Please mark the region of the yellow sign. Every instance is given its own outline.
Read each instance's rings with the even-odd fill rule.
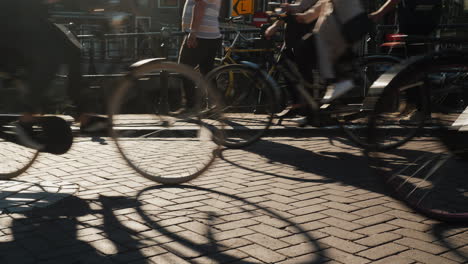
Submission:
[[[252,0],[233,0],[232,13],[231,15],[233,16],[237,16],[249,14],[253,14],[254,12],[254,1]]]

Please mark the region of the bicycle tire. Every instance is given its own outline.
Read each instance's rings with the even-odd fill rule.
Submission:
[[[423,133],[397,148],[391,148],[375,150],[370,153],[371,165],[383,180],[388,190],[397,198],[416,211],[428,217],[446,222],[459,222],[466,223],[468,219],[468,183],[466,179],[466,171],[468,171],[468,139],[466,115],[467,111],[461,112],[454,108],[449,112],[431,108],[430,125],[426,125]],[[409,80],[409,76],[413,76],[412,81],[424,75],[429,87],[431,82],[448,71],[455,69],[459,72],[468,73],[468,54],[460,52],[442,52],[429,55],[400,76]],[[430,93],[426,93],[426,102],[430,101]]]
[[[212,140],[214,134],[218,128],[216,119],[201,115],[202,107],[200,91],[207,89],[210,95],[210,105],[221,105],[215,99],[216,93],[211,91],[208,85],[198,73],[188,66],[167,62],[153,62],[141,65],[132,70],[120,83],[110,101],[109,113],[112,123],[112,128],[110,132],[119,152],[130,167],[143,176],[153,181],[164,184],[180,184],[191,180],[202,174],[214,161],[219,145]],[[196,102],[194,107],[178,113],[172,109],[163,109],[164,100],[172,97],[164,98],[162,86],[153,82],[157,75],[160,82],[164,80],[168,81],[168,92],[175,93],[173,98],[181,96],[175,92],[182,86],[182,79],[191,81],[197,88]],[[218,117],[214,112],[217,107],[212,107],[209,112]],[[163,72],[168,74],[166,79],[161,76]],[[182,102],[179,102],[181,107],[189,107]],[[132,106],[131,101],[135,99],[136,105]],[[139,85],[146,80],[146,86]]]
[[[369,111],[363,110],[363,105],[364,97],[361,102],[353,104],[353,107],[348,107],[349,111],[345,111],[336,115],[336,117],[341,128],[349,139],[358,146],[367,149],[372,147],[369,143],[366,134],[369,132],[367,128]],[[361,57],[358,63],[362,82],[361,84],[366,96],[370,87],[381,75],[394,66],[401,62],[399,58],[392,56],[373,56]]]
[[[229,148],[242,148],[254,143],[264,135],[271,125],[275,111],[276,103],[276,99],[274,93],[276,84],[272,79],[259,69],[254,68],[247,65],[239,64],[230,64],[216,68],[208,74],[206,78],[221,95],[225,109],[223,109],[223,137],[217,139],[220,144]]]
[[[31,149],[10,141],[7,139],[0,138],[0,180],[7,180],[18,176],[25,172],[34,162],[37,158],[39,154],[38,150]],[[14,124],[18,121],[17,117],[20,115],[21,109],[16,109],[19,105],[17,101],[5,100],[0,100],[0,126],[8,131],[16,125]],[[10,94],[0,96],[0,98],[20,98],[21,92],[19,87],[23,85],[22,81],[5,73],[6,74],[0,74],[0,80],[2,87],[1,93],[8,93]],[[11,85],[10,88],[7,84]]]

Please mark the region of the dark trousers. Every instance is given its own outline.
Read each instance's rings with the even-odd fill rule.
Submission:
[[[187,35],[183,41],[181,47],[179,55],[179,63],[194,67],[198,66],[201,74],[205,75],[209,72],[214,68],[214,64],[215,58],[217,52],[221,46],[221,38],[215,39],[205,39],[197,38],[197,45],[195,48],[191,48],[187,47],[186,40],[187,42]],[[184,80],[183,88],[185,93],[186,101],[186,106],[189,108],[194,106],[195,102],[195,87],[193,83],[188,80]]]

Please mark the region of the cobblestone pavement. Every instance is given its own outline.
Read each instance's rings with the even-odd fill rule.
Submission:
[[[107,138],[78,138],[70,152],[61,156],[42,154],[25,174],[14,179],[16,184],[33,186],[66,185],[67,194],[72,194],[73,186],[79,186],[79,191],[45,208],[34,207],[30,210],[0,214],[0,263],[178,263],[347,263],[468,263],[468,226],[444,224],[417,214],[387,194],[381,180],[370,171],[366,157],[344,139],[337,137],[316,137],[311,138],[289,137],[268,138],[247,149],[239,150],[225,150],[206,173],[189,183],[179,186],[162,186],[139,176],[126,165]],[[48,191],[48,197],[63,197],[58,190]],[[0,194],[4,196],[7,184],[0,185]]]

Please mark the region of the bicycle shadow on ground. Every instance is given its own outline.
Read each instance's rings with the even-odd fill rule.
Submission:
[[[238,227],[231,230],[240,233],[231,239],[219,238],[220,230],[216,227],[227,223],[222,218],[234,213],[231,211],[201,210],[185,208],[182,203],[180,209],[167,209],[144,201],[155,192],[166,190],[183,190],[189,192],[202,192],[210,196],[215,195],[213,203],[232,201],[232,209],[238,213],[244,212],[252,217],[264,217],[281,224],[281,232],[289,232],[302,237],[301,241],[305,241],[311,254],[303,264],[323,263],[327,258],[315,252],[321,251],[321,247],[305,229],[273,211],[236,196],[195,186],[157,186],[142,189],[135,198],[99,196],[96,200],[85,200],[75,196],[71,196],[49,207],[12,215],[11,234],[0,239],[0,264],[33,263],[69,263],[73,264],[104,263],[187,263],[231,263],[248,264],[259,263],[258,260],[248,258],[245,253],[240,254],[238,248],[246,245],[246,239],[241,238],[244,227]],[[183,224],[187,231],[181,232],[177,224]],[[192,229],[187,227],[193,225]]]
[[[196,186],[182,185],[169,186],[165,185],[157,185],[141,190],[137,195],[137,201],[153,192],[177,190],[182,189],[187,192],[194,192],[198,195],[205,193],[211,196],[216,196],[212,204],[219,202],[224,205],[222,210],[214,207],[197,210],[198,209],[181,208],[181,212],[156,206],[152,206],[146,209],[144,205],[137,207],[138,214],[148,225],[171,241],[176,241],[177,244],[170,243],[162,247],[167,250],[181,256],[187,256],[197,260],[193,262],[189,259],[184,259],[191,263],[199,263],[201,257],[203,263],[232,263],[245,264],[264,263],[250,257],[239,257],[238,248],[249,244],[243,237],[249,226],[234,226],[229,230],[238,234],[229,239],[223,238],[225,232],[217,227],[230,223],[222,218],[235,214],[245,213],[251,215],[240,219],[251,219],[257,217],[265,217],[281,226],[280,232],[287,232],[291,235],[303,236],[300,243],[307,243],[309,255],[304,256],[305,261],[298,261],[297,264],[305,263],[309,264],[322,263],[327,259],[324,252],[318,254],[322,249],[310,233],[300,225],[267,208],[263,208],[257,204],[249,201],[238,196]],[[167,226],[167,221],[174,217],[180,222],[184,222],[185,227],[193,227],[187,232],[171,232],[171,226]],[[232,205],[233,212],[225,209],[228,204]],[[171,218],[164,218],[165,214]],[[260,240],[263,235],[259,233]],[[269,263],[274,262],[262,260]],[[274,252],[269,254],[278,254]],[[253,235],[257,235],[255,231]]]
[[[329,183],[340,182],[346,184],[368,189],[372,191],[382,192],[381,184],[372,176],[367,163],[367,157],[360,152],[358,148],[341,149],[340,146],[334,147],[330,147],[328,141],[321,139],[315,144],[308,138],[297,138],[280,143],[281,139],[273,141],[261,140],[250,146],[240,150],[228,149],[223,149],[219,156],[225,161],[240,168],[250,171],[259,172],[285,179],[303,182],[308,182]],[[283,173],[262,171],[251,168],[250,163],[244,151],[257,155],[271,164],[278,164],[278,166],[286,166],[291,169]]]
[[[98,200],[84,200],[75,196],[70,196],[46,208],[37,208],[31,211],[12,215],[11,235],[3,238],[4,242],[0,243],[0,263],[4,264],[29,263],[70,263],[74,264],[89,263],[110,263],[109,258],[120,258],[120,254],[125,254],[129,248],[136,248],[143,247],[138,240],[134,238],[136,232],[122,224],[113,212],[120,208],[131,208],[137,206],[138,201],[124,197],[112,197],[100,196]],[[142,259],[143,264],[145,256],[138,251],[133,251],[132,255],[135,260]]]

